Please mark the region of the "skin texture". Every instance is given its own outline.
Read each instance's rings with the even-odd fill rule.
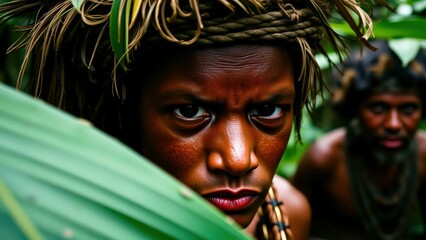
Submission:
[[[329,220],[331,224],[353,237],[344,239],[366,239],[365,232],[356,216],[356,208],[347,171],[345,151],[345,142],[346,128],[339,128],[323,136],[315,142],[303,157],[293,181],[294,185],[306,195],[312,207],[312,216],[325,221]],[[415,139],[418,144],[418,169],[420,176],[419,198],[421,203],[425,203],[426,180],[426,133],[417,129],[423,112],[419,96],[410,92],[388,93],[378,93],[370,96],[360,105],[358,116],[364,138],[373,151],[384,156],[397,155],[405,151],[408,141]],[[381,166],[370,163],[371,169],[366,169],[379,186],[386,187],[393,184],[396,177],[396,170],[395,165]],[[322,212],[333,217],[313,216],[320,207]],[[342,239],[341,236],[336,235],[334,239]],[[359,152],[363,152],[367,149],[359,149]],[[422,212],[424,220],[426,213]]]
[[[176,59],[171,55],[162,64],[162,71],[156,71],[142,88],[140,95],[140,150],[142,154],[208,200],[231,217],[244,228],[251,223],[270,186],[279,162],[287,144],[292,129],[293,105],[295,95],[293,70],[291,59],[284,50],[277,47],[241,45],[230,47],[215,48],[188,52],[178,55]],[[279,195],[285,195],[284,202],[303,204],[301,215],[306,216],[308,221],[303,223],[295,222],[294,227],[299,232],[308,232],[310,211],[306,200],[300,193],[292,195],[286,193],[299,192],[288,185],[283,191],[279,189]],[[298,217],[289,216],[290,221]]]

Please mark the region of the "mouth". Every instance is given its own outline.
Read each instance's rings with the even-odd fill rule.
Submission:
[[[400,148],[403,144],[403,140],[399,138],[383,138],[381,141],[381,145],[385,148],[391,149],[395,149]]]
[[[241,211],[250,207],[254,203],[256,198],[259,194],[253,191],[247,190],[234,191],[230,190],[222,190],[209,194],[203,195],[204,198],[223,212],[230,213],[234,212]]]

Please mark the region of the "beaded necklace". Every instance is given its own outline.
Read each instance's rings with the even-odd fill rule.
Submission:
[[[257,227],[256,235],[258,235],[258,239],[266,240],[270,239],[293,240],[293,236],[283,202],[277,198],[275,187],[272,185],[265,200],[262,204],[258,211],[259,216],[260,220]]]

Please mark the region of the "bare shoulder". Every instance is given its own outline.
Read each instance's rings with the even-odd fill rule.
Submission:
[[[422,130],[420,130],[417,132],[416,139],[418,143],[419,147],[419,148],[422,154],[425,154],[426,152],[426,131]]]
[[[424,178],[424,182],[426,182],[426,131],[420,130],[417,132],[416,139],[418,143],[420,160],[419,165],[420,175],[421,173],[423,180]]]
[[[287,180],[277,175],[274,178],[273,182],[281,199],[285,200],[285,205],[289,207],[290,208],[300,210],[300,212],[305,212],[310,213],[310,208],[305,196]]]
[[[326,169],[331,167],[336,164],[334,163],[343,157],[344,145],[346,130],[343,128],[339,128],[332,131],[317,139],[309,149],[305,155],[302,160],[309,163],[312,167],[319,169]]]
[[[339,128],[332,131],[317,139],[309,148],[300,161],[295,175],[291,179],[293,185],[309,198],[312,198],[311,194],[316,190],[316,186],[323,186],[335,172],[337,168],[341,165],[345,158],[344,149],[346,130],[343,128]]]
[[[287,180],[277,175],[276,174],[273,181],[279,198],[283,200],[286,212],[289,219],[292,231],[294,235],[295,239],[308,239],[309,230],[310,226],[311,214],[311,210],[308,202],[305,196],[297,189]]]

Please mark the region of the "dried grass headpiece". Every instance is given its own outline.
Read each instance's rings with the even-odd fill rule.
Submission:
[[[336,10],[349,24],[359,40],[371,48],[367,41],[372,32],[372,21],[356,0],[191,0],[184,1],[173,0],[15,0],[0,5],[0,22],[25,14],[31,14],[29,25],[16,27],[23,35],[9,50],[25,47],[26,51],[18,80],[19,86],[29,65],[30,56],[33,58],[28,88],[32,94],[77,115],[93,120],[108,118],[108,114],[99,116],[101,108],[112,108],[106,99],[113,95],[125,97],[125,88],[122,82],[117,80],[117,74],[125,73],[137,52],[151,45],[163,41],[180,45],[199,45],[206,46],[222,43],[243,42],[293,44],[299,47],[301,58],[299,80],[296,84],[300,93],[296,100],[295,126],[298,134],[301,122],[301,109],[305,104],[309,112],[314,107],[316,95],[322,91],[322,83],[320,69],[313,55],[314,49],[325,52],[319,43],[324,35],[338,53],[344,52],[345,45],[341,37],[332,30],[326,17]],[[367,3],[377,2],[387,6],[385,0],[375,0]],[[114,116],[114,111],[107,109],[110,113]]]

